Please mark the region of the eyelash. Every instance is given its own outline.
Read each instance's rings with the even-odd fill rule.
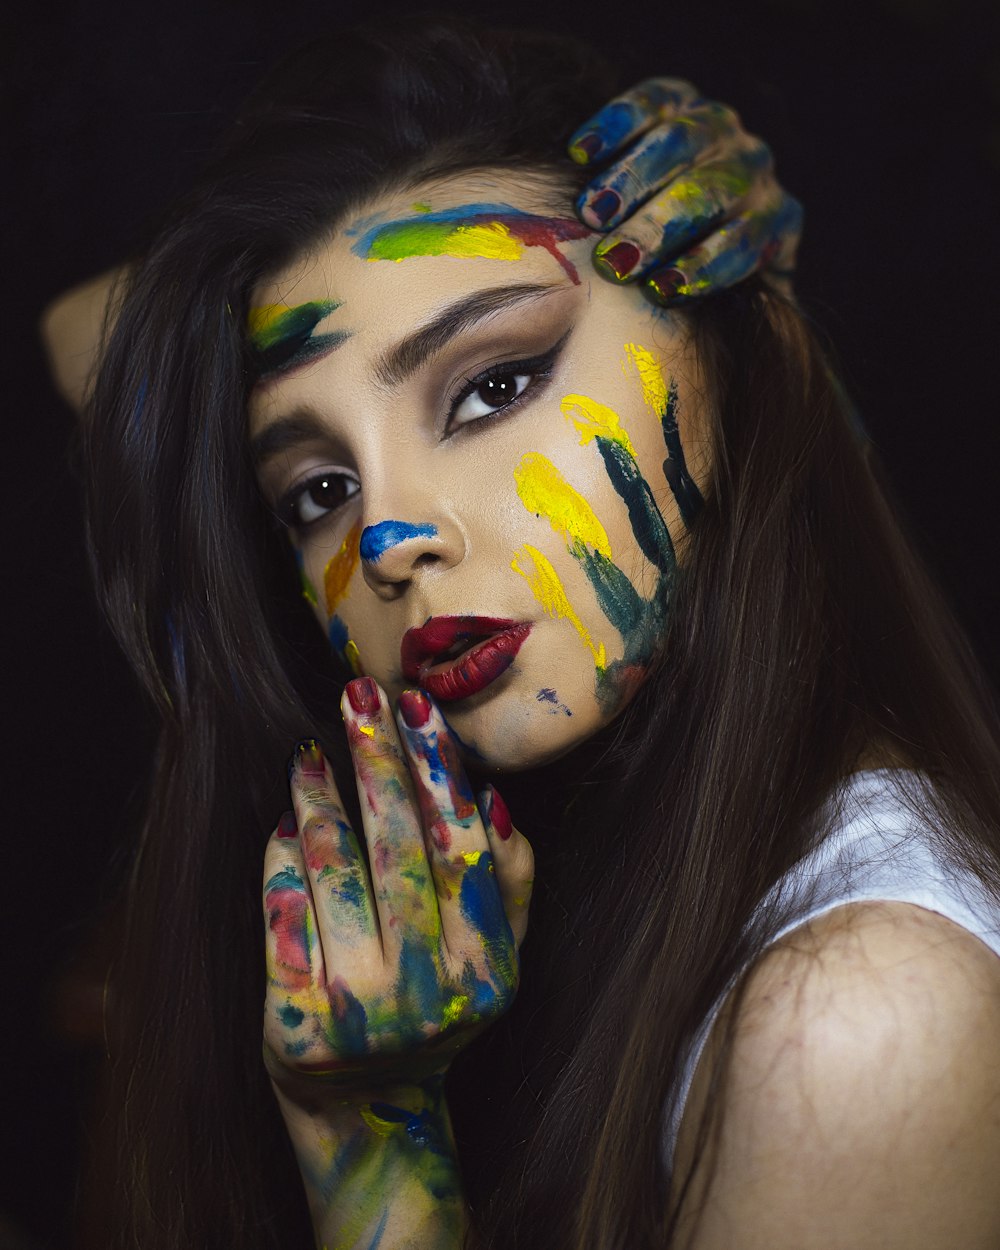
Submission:
[[[465,381],[449,403],[445,432],[446,439],[469,427],[492,425],[495,420],[505,415],[550,380],[557,360],[568,336],[568,330],[551,349],[536,357],[493,365]],[[361,489],[358,480],[343,472],[328,471],[316,474],[292,488],[278,501],[275,510],[282,523],[294,531],[302,533],[339,511]],[[526,376],[528,381],[524,388],[510,400],[489,412],[476,416],[453,427],[454,416],[463,402],[488,383]],[[303,521],[299,513],[300,503],[309,492],[335,480],[356,487],[340,503],[330,506],[315,517]]]

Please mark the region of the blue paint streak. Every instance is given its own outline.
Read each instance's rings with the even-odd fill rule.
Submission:
[[[306,893],[305,884],[293,868],[287,867],[274,874],[266,883],[264,889],[265,895],[273,890],[282,889],[290,889],[302,894]]]
[[[389,520],[364,528],[360,541],[360,553],[363,560],[369,563],[377,562],[386,551],[410,539],[421,537],[436,537],[438,532],[434,525],[414,525],[401,521]]]
[[[295,1007],[292,1003],[288,1003],[277,1011],[278,1017],[283,1025],[289,1028],[295,1028],[301,1025],[304,1019],[304,1014],[299,1008]]]
[[[377,1250],[381,1242],[387,1222],[389,1213],[389,1209],[387,1206],[384,1210],[371,1242],[369,1243],[368,1250]]]
[[[334,649],[342,656],[348,640],[348,633],[346,625],[338,616],[333,615],[328,624],[328,638]]]

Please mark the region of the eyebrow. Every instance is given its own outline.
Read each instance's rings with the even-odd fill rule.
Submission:
[[[479,291],[444,308],[431,321],[403,339],[380,356],[374,367],[376,379],[386,388],[398,387],[457,334],[507,309],[566,288],[561,284],[513,284]],[[325,437],[328,432],[323,422],[309,411],[300,409],[291,415],[273,421],[251,440],[250,449],[255,466],[301,443]]]
[[[522,303],[535,300],[563,288],[563,284],[513,284],[479,291],[446,307],[431,320],[382,354],[376,361],[374,369],[376,380],[387,388],[393,389],[399,386],[451,340],[455,335],[504,310]]]

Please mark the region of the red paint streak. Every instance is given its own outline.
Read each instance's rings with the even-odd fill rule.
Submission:
[[[513,215],[498,218],[510,232],[527,246],[540,246],[550,253],[568,275],[575,286],[581,283],[574,264],[558,250],[557,243],[586,237],[592,233],[589,227],[574,219],[556,218],[527,218]]]

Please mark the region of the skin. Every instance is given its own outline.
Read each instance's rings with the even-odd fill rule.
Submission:
[[[503,201],[537,222],[553,221],[550,190],[528,186],[514,196],[508,181],[469,175],[378,202],[319,249],[255,293],[254,306],[295,308],[335,300],[337,308],[315,326],[318,335],[344,335],[336,348],[260,382],[251,400],[249,436],[266,450],[294,416],[301,425],[259,464],[265,498],[278,509],[316,476],[339,474],[347,496],[340,508],[292,529],[305,580],[316,592],[315,614],[339,650],[353,642],[359,665],[395,699],[405,686],[399,657],[402,634],[433,616],[470,614],[531,622],[532,630],[511,668],[483,692],[448,706],[449,723],[476,758],[497,769],[522,769],[564,753],[612,720],[640,683],[654,657],[688,523],[663,462],[670,457],[663,422],[668,410],[678,429],[674,444],[695,494],[705,487],[709,459],[694,362],[679,324],[647,303],[636,289],[617,290],[590,278],[590,238],[560,240],[557,255],[544,246],[515,247],[509,255],[411,254],[400,260],[357,255],[357,244],[378,222],[421,221],[414,202],[482,226],[481,204]],[[453,333],[407,378],[389,387],[379,377],[378,362],[456,301],[500,288],[510,292],[487,316]],[[456,391],[487,369],[542,356],[559,344],[558,356],[532,373],[506,375],[507,385],[526,390],[499,411],[473,396],[449,414]],[[381,536],[395,526],[403,537],[386,545]],[[538,698],[552,688],[558,699]]]

